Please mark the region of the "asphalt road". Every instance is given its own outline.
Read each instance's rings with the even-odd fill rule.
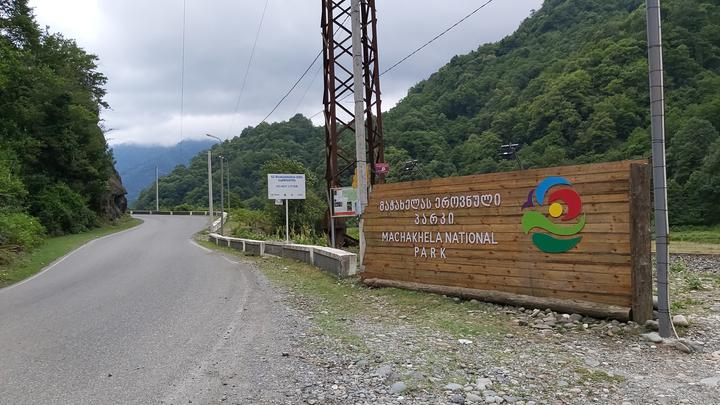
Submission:
[[[206,225],[208,219],[201,217],[143,216],[144,224],[128,231],[97,240],[76,251],[47,271],[28,281],[0,290],[0,403],[96,403],[229,403],[275,402],[272,387],[277,382],[292,377],[293,366],[290,362],[273,360],[291,344],[287,331],[290,317],[265,279],[246,265],[192,243],[192,235]]]

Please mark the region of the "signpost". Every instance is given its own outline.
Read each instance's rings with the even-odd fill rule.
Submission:
[[[306,199],[306,193],[305,174],[268,174],[268,198],[274,200],[281,200],[285,200],[286,232],[286,243],[289,243],[289,205],[288,200],[293,199]]]
[[[650,253],[650,168],[646,161],[625,161],[599,164],[560,167],[376,185],[364,214],[367,243],[363,280],[370,285],[401,287],[464,296],[517,305],[555,308],[602,317],[630,318],[641,323],[652,316],[652,279]]]

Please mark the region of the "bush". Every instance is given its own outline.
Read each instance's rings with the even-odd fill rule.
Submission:
[[[230,218],[234,221],[239,223],[238,227],[233,233],[249,231],[256,234],[260,233],[269,234],[273,231],[273,225],[270,218],[262,211],[253,210],[240,208],[241,209],[235,209],[230,211]]]
[[[26,250],[38,245],[43,239],[45,229],[36,218],[23,213],[0,213],[0,246],[12,247],[16,247],[21,250]]]
[[[185,203],[172,207],[172,211],[203,211],[207,210],[205,208],[201,209],[199,209],[196,207],[192,205]]]
[[[50,234],[57,235],[68,233],[79,233],[97,225],[98,220],[96,214],[88,208],[83,198],[63,183],[57,183],[57,184],[44,188],[36,197],[32,203],[31,208],[31,213],[37,216]]]

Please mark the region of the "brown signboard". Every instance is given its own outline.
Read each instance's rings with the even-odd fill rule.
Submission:
[[[369,284],[388,285],[476,297],[495,301],[548,307],[645,321],[652,312],[649,219],[650,210],[649,167],[645,161],[618,162],[561,167],[378,185],[374,187],[364,216],[367,245],[362,277]]]

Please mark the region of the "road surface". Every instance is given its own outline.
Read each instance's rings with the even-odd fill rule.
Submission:
[[[285,379],[292,379],[294,360],[279,356],[291,346],[292,316],[279,301],[265,279],[248,266],[194,244],[191,236],[206,225],[208,219],[201,217],[142,216],[144,225],[95,241],[83,247],[35,278],[0,290],[0,403],[191,403],[262,403],[283,401],[273,386]]]

